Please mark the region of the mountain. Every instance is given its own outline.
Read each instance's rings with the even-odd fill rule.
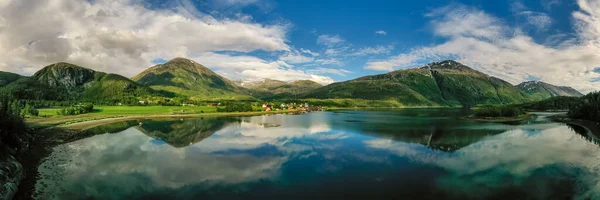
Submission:
[[[562,86],[557,86],[547,83],[539,81],[527,81],[529,82],[524,82],[516,86],[523,92],[528,95],[535,100],[541,100],[553,97],[561,96],[574,97],[579,97],[584,95],[576,90],[570,87]]]
[[[22,99],[64,100],[88,100],[92,101],[103,100],[137,102],[135,97],[142,96],[148,96],[157,95],[152,90],[128,79],[120,75],[100,72],[68,63],[60,62],[45,67],[30,77],[22,78],[7,85],[5,88],[17,98]]]
[[[10,83],[11,83],[21,78],[23,77],[19,75],[14,73],[6,72],[1,72],[0,70],[0,87],[5,86]]]
[[[352,98],[370,100],[394,100],[405,106],[470,106],[480,104],[504,104],[524,102],[528,100],[526,95],[521,92],[518,88],[507,82],[472,69],[455,61],[449,61],[435,62],[419,68],[399,70],[384,74],[363,77],[347,81],[334,83],[311,91],[302,95],[303,98],[315,98],[319,99],[338,98]]]
[[[316,82],[309,80],[301,80],[290,82],[290,83],[282,81],[270,79],[265,79],[262,81],[258,81],[246,83],[242,84],[242,86],[252,90],[252,94],[257,97],[265,99],[269,99],[276,98],[280,99],[289,98],[295,98],[299,94],[307,92],[317,88],[322,87],[322,85]]]
[[[175,93],[180,96],[185,96],[192,100],[250,100],[255,99],[249,95],[248,90],[221,76],[206,67],[191,60],[183,58],[175,58],[165,63],[151,67],[131,79],[138,83],[150,87],[155,90]]]
[[[261,81],[244,82],[240,84],[242,86],[249,89],[253,89],[268,90],[282,86],[288,84],[288,83],[283,81],[271,79],[265,79]]]

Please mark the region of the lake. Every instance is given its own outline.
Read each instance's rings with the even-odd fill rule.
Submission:
[[[58,146],[39,167],[40,177],[36,185],[35,198],[40,199],[284,199],[325,199],[338,197],[399,199],[573,199],[600,199],[600,149],[597,137],[580,127],[551,122],[545,113],[538,113],[536,117],[518,124],[504,124],[476,122],[460,118],[467,114],[460,110],[446,109],[407,109],[388,111],[348,111],[316,112],[298,115],[269,115],[249,117],[209,117],[194,119],[150,119],[146,120],[121,122],[102,126],[93,129],[98,135]]]

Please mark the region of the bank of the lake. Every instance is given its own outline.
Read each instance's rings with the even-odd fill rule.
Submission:
[[[503,123],[513,123],[523,121],[529,119],[533,117],[533,114],[532,114],[526,113],[528,114],[525,114],[513,117],[470,117],[466,118],[468,119],[481,122]]]
[[[191,107],[169,106],[101,106],[94,108],[95,112],[77,115],[66,116],[50,115],[59,109],[40,109],[40,117],[27,118],[25,122],[34,127],[62,127],[80,129],[85,129],[89,125],[96,123],[111,122],[121,120],[151,118],[187,118],[194,117],[217,116],[248,116],[266,114],[291,113],[304,112],[307,110],[301,109],[294,109],[275,111],[260,111],[244,112],[217,112],[216,107]],[[82,123],[86,126],[79,127]]]
[[[103,125],[108,124],[131,120],[139,120],[143,122],[144,119],[175,119],[190,118],[213,117],[239,117],[278,114],[293,114],[306,112],[306,110],[298,109],[294,110],[286,110],[266,112],[267,111],[253,112],[233,112],[185,114],[159,114],[137,115],[122,115],[124,114],[95,116],[92,114],[85,115],[44,118],[30,118],[28,122],[34,129],[34,133],[29,144],[29,150],[22,154],[17,159],[23,167],[25,176],[18,186],[18,190],[13,199],[29,199],[33,193],[35,184],[39,177],[38,171],[41,161],[51,153],[53,148],[57,146],[89,137],[97,133],[86,131],[92,128]]]
[[[564,113],[562,114],[553,115],[549,117],[552,121],[562,123],[578,126],[584,128],[587,132],[595,137],[600,137],[600,122],[588,121],[590,120],[574,119],[570,118],[566,115]]]
[[[31,196],[34,190],[36,181],[39,179],[38,173],[38,169],[43,159],[51,154],[54,147],[89,137],[93,136],[93,133],[86,132],[86,130],[102,125],[125,121],[136,120],[143,121],[145,119],[173,119],[211,117],[225,117],[229,116],[236,117],[244,117],[260,115],[294,113],[305,112],[301,110],[287,110],[283,111],[263,112],[217,113],[182,114],[164,115],[134,115],[124,116],[120,115],[104,116],[106,118],[82,118],[81,121],[76,121],[69,117],[65,118],[55,117],[56,121],[45,124],[53,124],[53,126],[39,129],[31,143],[31,149],[24,155],[20,159],[25,169],[27,175],[19,186],[19,190],[14,199],[25,199]],[[528,114],[517,118],[513,118],[486,120],[473,120],[483,123],[487,123],[492,122],[496,123],[515,122],[531,119],[534,115]],[[408,110],[414,110],[412,109],[384,108],[337,108],[335,109],[327,109],[336,112],[341,112],[353,110],[377,110],[381,111]],[[467,116],[460,119],[469,119]],[[446,110],[437,108],[442,111]]]
[[[36,182],[35,193],[37,199],[117,198],[137,197],[144,198],[167,198],[175,196],[182,199],[252,197],[282,198],[291,194],[309,194],[306,198],[356,195],[361,194],[377,198],[402,197],[421,197],[443,199],[509,199],[513,198],[546,199],[550,197],[594,199],[600,194],[594,187],[598,175],[591,166],[596,163],[597,139],[590,138],[578,129],[548,120],[549,113],[537,113],[530,119],[518,124],[479,122],[462,118],[468,113],[453,109],[401,109],[385,111],[340,110],[329,112],[316,112],[299,115],[277,115],[246,117],[211,117],[178,119],[148,119],[140,126],[135,119],[91,129],[104,133],[56,146],[51,154],[40,164],[40,179]],[[68,134],[61,133],[64,141],[72,141]]]

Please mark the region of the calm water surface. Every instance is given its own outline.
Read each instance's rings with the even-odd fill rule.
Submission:
[[[320,112],[301,115],[274,115],[268,116],[157,120],[145,120],[141,126],[135,121],[117,123],[95,128],[99,135],[58,146],[39,168],[41,178],[36,185],[36,199],[281,199],[291,197],[300,199],[341,197],[438,199],[600,199],[600,150],[597,138],[582,128],[548,121],[543,113],[538,117],[516,125],[481,123],[460,119],[464,114],[459,110],[410,109],[394,111],[354,111]]]

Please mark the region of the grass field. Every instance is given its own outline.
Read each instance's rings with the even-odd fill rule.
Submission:
[[[147,116],[147,117],[158,116],[171,116],[176,117],[180,116],[201,115],[234,115],[237,113],[217,113],[217,108],[209,106],[94,106],[94,112],[79,115],[63,116],[58,115],[57,112],[60,108],[39,109],[39,116],[27,118],[27,122],[32,125],[41,127],[50,126],[70,124],[104,119]],[[262,109],[258,107],[254,107],[255,112],[260,112]]]
[[[178,106],[94,106],[94,112],[86,114],[84,115],[120,115],[124,116],[137,115],[164,114],[189,114],[210,113],[217,112],[216,107],[204,106],[190,106],[186,107]],[[60,108],[52,108],[50,109],[39,109],[39,117],[58,117],[57,112]]]

